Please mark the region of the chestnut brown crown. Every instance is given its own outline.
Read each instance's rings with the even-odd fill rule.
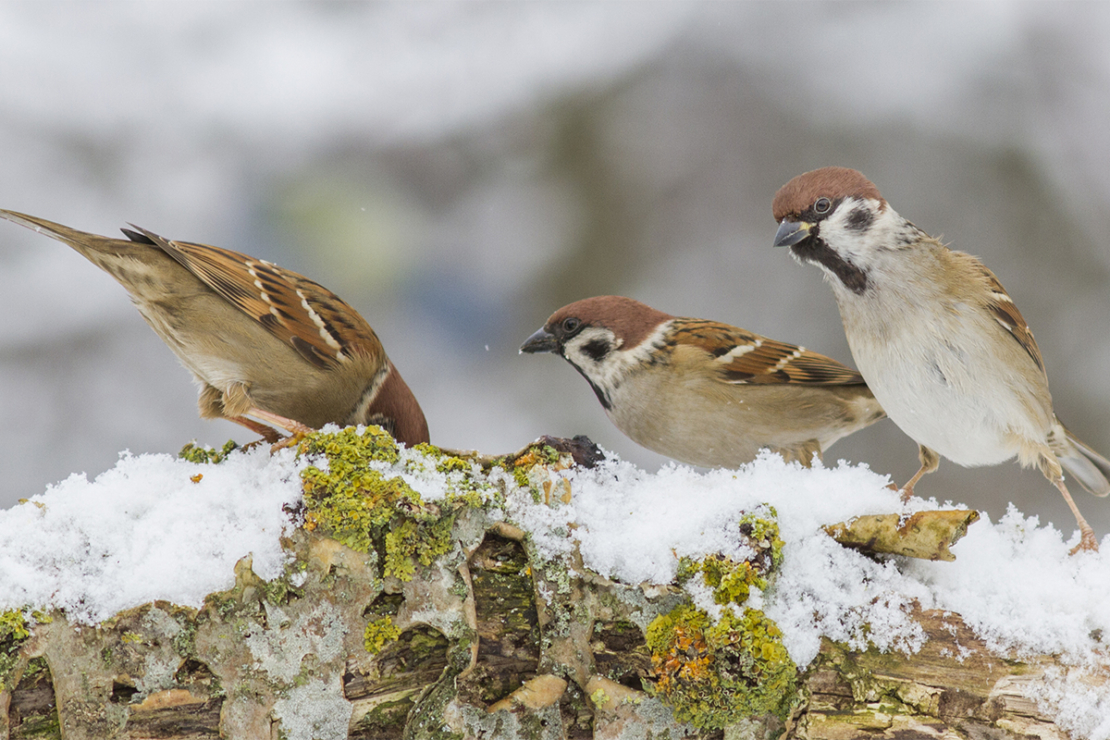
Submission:
[[[615,336],[621,339],[626,347],[638,346],[645,339],[661,324],[675,317],[633,299],[621,296],[598,296],[580,300],[563,307],[551,315],[545,324],[544,330],[556,335],[559,327],[567,318],[573,318],[588,326],[603,327],[613,332]]]
[[[796,218],[814,204],[817,199],[824,197],[835,203],[843,198],[850,197],[873,199],[885,205],[885,201],[874,184],[858,171],[850,168],[831,166],[804,173],[793,178],[778,190],[773,201],[773,213],[776,223],[792,217]]]

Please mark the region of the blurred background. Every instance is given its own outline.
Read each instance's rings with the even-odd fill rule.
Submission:
[[[835,303],[818,270],[772,248],[771,197],[792,175],[833,163],[865,172],[900,213],[953,246],[980,256],[999,276],[1033,328],[1046,359],[1058,414],[1084,441],[1110,454],[1110,128],[1110,5],[1093,3],[671,2],[266,3],[45,2],[0,3],[0,205],[106,235],[131,221],[166,236],[226,246],[303,272],[336,291],[368,318],[425,409],[435,444],[494,452],[513,450],[540,435],[584,435],[651,470],[665,461],[619,435],[578,373],[556,356],[518,356],[518,345],[560,305],[594,294],[626,294],[671,313],[726,321],[851,362]],[[122,288],[63,244],[0,221],[0,506],[9,506],[76,471],[94,476],[114,465],[120,450],[175,452],[186,442],[252,441],[250,434],[231,423],[199,420],[191,378],[131,306]],[[1070,533],[1075,522],[1051,484],[1014,464],[968,471],[945,462],[918,492],[968,504],[999,518],[1009,501]],[[861,461],[903,483],[917,468],[916,447],[887,420],[834,446],[825,461]],[[1110,532],[1110,504],[1077,491],[1076,500],[1101,537]]]

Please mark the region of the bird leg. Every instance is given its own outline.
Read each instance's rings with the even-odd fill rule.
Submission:
[[[246,414],[268,422],[274,426],[287,430],[291,434],[283,439],[276,440],[272,448],[272,452],[297,444],[308,434],[314,431],[312,428],[298,421],[269,412],[253,406]]]
[[[242,416],[224,418],[245,427],[255,433],[260,435],[266,442],[273,444],[282,439],[282,435],[273,428]]]
[[[922,477],[926,474],[934,472],[939,466],[940,457],[936,452],[922,445],[919,445],[919,459],[921,463],[921,467],[903,487],[901,498],[902,503],[907,503],[914,493],[914,487]]]
[[[1095,552],[1099,551],[1098,541],[1092,529],[1080,512],[1064,482],[1063,471],[1055,454],[1049,448],[1040,451],[1040,456],[1037,462],[1038,466],[1047,479],[1058,488],[1075,517],[1081,533],[1081,539],[1079,544],[1068,553],[1073,555],[1080,551],[1090,551]]]
[[[1052,481],[1060,491],[1076,519],[1081,533],[1081,542],[1069,552],[1072,556],[1080,551],[1087,551],[1098,552],[1099,548],[1098,541],[1093,530],[1079,511],[1062,478],[1058,478]]]
[[[198,401],[201,418],[225,418],[243,426],[262,436],[264,440],[274,446],[273,451],[295,444],[313,430],[301,422],[261,409],[255,405],[249,394],[249,384],[242,382],[233,382],[223,392],[207,384],[201,390]],[[290,436],[284,437],[272,427],[288,431]],[[254,417],[268,423],[264,424],[246,417]]]

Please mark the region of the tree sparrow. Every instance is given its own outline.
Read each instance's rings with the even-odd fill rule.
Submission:
[[[884,417],[884,413],[858,373],[828,357],[721,323],[691,318],[676,318],[632,299],[616,296],[601,296],[578,301],[556,311],[521,347],[521,353],[553,352],[562,355],[589,383],[610,419],[621,431],[642,446],[688,464],[709,467],[735,467],[750,461],[765,447],[807,466],[834,442]]]
[[[920,469],[904,487],[903,500],[908,500],[921,476],[938,468],[940,455],[967,467],[997,464],[1016,456],[1023,466],[1035,465],[1058,488],[1076,517],[1083,538],[1076,549],[1098,550],[1094,533],[1078,510],[1064,482],[1062,468],[1098,497],[1110,494],[1110,462],[1068,432],[1054,414],[1041,353],[1026,322],[993,273],[973,256],[949,249],[895,212],[862,173],[846,168],[828,167],[797,176],[779,190],[773,201],[774,218],[780,224],[773,244],[789,247],[798,260],[818,264],[833,289],[854,359],[867,383],[893,421],[919,445]]]
[[[145,320],[191,372],[199,386],[199,409],[201,418],[224,418],[242,425],[275,443],[282,437],[269,424],[298,434],[328,424],[377,424],[387,429],[400,441],[410,445],[428,441],[427,425],[419,404],[387,356],[375,332],[357,312],[329,290],[307,278],[263,260],[213,246],[167,240],[142,228],[122,230],[129,240],[102,237],[15,212],[0,210],[0,217],[63,241],[121,283]]]

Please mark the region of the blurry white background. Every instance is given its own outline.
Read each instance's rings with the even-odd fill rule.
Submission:
[[[1057,412],[1082,439],[1110,454],[1110,254],[1105,227],[1110,210],[1110,5],[1071,3],[472,2],[468,3],[0,3],[0,205],[106,235],[131,221],[169,237],[229,246],[305,273],[339,293],[368,318],[425,409],[435,444],[501,453],[541,435],[584,435],[652,469],[664,462],[618,434],[579,375],[557,357],[517,355],[517,347],[556,307],[602,292],[630,295],[668,312],[727,321],[852,362],[831,294],[817,271],[772,248],[772,195],[792,175],[833,163],[865,172],[901,214],[960,249],[979,255],[998,274],[1033,328],[1047,361]],[[198,420],[191,378],[130,305],[124,290],[68,247],[10,224],[0,224],[0,507],[77,471],[96,475],[114,464],[119,450],[175,452],[191,438],[213,445],[252,438],[233,424]],[[997,519],[1009,500],[1070,532],[1075,524],[1056,491],[1037,473],[1012,465],[969,471],[944,463],[917,491],[984,509]],[[825,460],[864,461],[902,483],[917,467],[916,447],[888,421],[835,445]],[[1077,501],[1101,537],[1110,531],[1110,505],[1077,491]]]

